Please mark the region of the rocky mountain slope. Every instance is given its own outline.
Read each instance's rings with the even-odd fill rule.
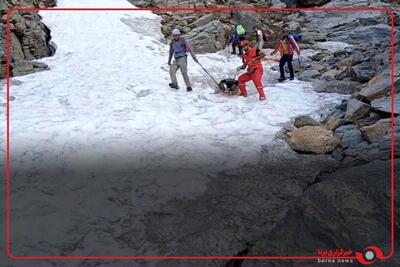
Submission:
[[[225,172],[209,178],[203,190],[190,199],[170,199],[162,204],[162,212],[155,210],[147,212],[143,218],[146,225],[146,239],[163,254],[172,253],[168,244],[174,244],[174,253],[190,254],[194,250],[204,254],[251,255],[315,255],[317,248],[325,249],[348,248],[361,251],[368,245],[377,245],[387,254],[390,249],[389,229],[390,215],[390,158],[392,137],[391,126],[391,71],[390,18],[386,12],[310,12],[270,13],[236,12],[228,13],[186,12],[155,12],[162,17],[162,33],[168,38],[172,28],[177,26],[185,33],[198,52],[214,52],[224,49],[229,37],[230,23],[239,22],[249,29],[258,24],[271,32],[271,39],[265,47],[273,47],[278,36],[285,30],[292,30],[304,35],[301,47],[313,50],[312,56],[302,55],[300,64],[294,63],[299,80],[313,82],[315,91],[345,94],[347,99],[317,116],[305,114],[288,123],[272,144],[265,146],[257,161],[230,172]],[[52,54],[54,50],[49,41],[49,33],[37,14],[23,14],[15,18],[13,51],[20,56],[14,59],[13,68],[14,75],[27,73],[36,67],[23,67],[30,60]],[[217,7],[221,6],[276,7],[351,7],[394,7],[388,3],[377,1],[324,1],[223,1],[150,1],[130,0],[134,5],[150,7]],[[136,265],[159,266],[247,266],[316,266],[316,261],[275,261],[233,260],[229,261],[178,262],[174,261],[143,262]],[[400,51],[399,32],[395,29],[395,44],[394,145],[395,167],[399,167],[400,113]],[[113,234],[112,241],[132,249],[140,248],[131,237],[137,234],[130,218],[121,218],[123,225],[120,229],[113,223],[110,228],[96,225],[97,232]],[[112,201],[121,213],[129,212],[133,204],[129,186],[113,184],[113,189],[119,196]],[[72,252],[84,248],[84,240],[65,242],[65,251]],[[400,266],[398,254],[391,261],[379,262],[377,266]],[[119,267],[120,262],[95,261],[90,264],[101,266],[112,264]],[[396,208],[400,205],[398,189],[396,191]],[[400,26],[399,16],[396,12],[395,27]],[[32,27],[24,27],[19,24],[28,25],[30,20],[34,21]],[[400,226],[396,221],[395,230],[398,237]],[[139,91],[139,95],[145,97],[149,92]],[[356,262],[342,266],[359,266]],[[74,233],[87,233],[83,228]],[[273,86],[270,78],[265,86]],[[34,2],[34,7],[45,2]],[[399,175],[396,168],[396,186]],[[395,218],[400,217],[397,209]],[[20,28],[24,34],[17,34]],[[394,246],[399,247],[397,239]]]

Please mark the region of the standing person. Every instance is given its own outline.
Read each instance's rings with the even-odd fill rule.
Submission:
[[[246,32],[244,28],[241,24],[237,25],[233,25],[231,29],[231,37],[229,43],[233,44],[232,45],[232,50],[233,50],[231,54],[236,54],[236,47],[240,48],[239,49],[239,54],[237,55],[241,56],[243,54],[243,50],[240,44],[241,44],[242,41],[246,39]]]
[[[181,36],[179,29],[174,29],[172,32],[173,39],[172,39],[170,44],[168,64],[170,67],[170,73],[171,83],[169,84],[170,88],[179,89],[176,74],[179,68],[180,69],[188,92],[193,91],[191,86],[187,68],[187,52],[189,52],[196,63],[199,63],[194,53],[193,49],[185,38]],[[172,57],[173,55],[175,59],[172,65],[171,62]]]
[[[264,100],[266,99],[263,88],[262,81],[263,71],[263,67],[261,63],[261,59],[265,57],[266,55],[256,47],[250,48],[250,43],[248,40],[244,40],[241,44],[243,48],[245,53],[242,58],[243,60],[243,65],[237,68],[238,71],[247,67],[247,72],[241,75],[238,80],[239,84],[239,88],[241,92],[242,96],[247,97],[247,92],[246,88],[245,83],[251,80],[253,81],[259,94],[259,99]]]
[[[262,50],[264,45],[264,38],[262,30],[258,27],[254,27],[254,31],[256,36],[256,43],[257,41],[256,45],[259,50]]]
[[[231,35],[229,43],[232,45],[232,50],[231,54],[235,55],[236,53],[236,47],[239,47],[239,43],[238,36],[236,30],[236,25],[232,25],[231,30]]]
[[[281,57],[279,65],[280,71],[280,76],[279,81],[281,82],[285,80],[285,76],[284,67],[287,62],[288,64],[290,75],[290,80],[294,80],[294,73],[292,63],[294,52],[295,50],[298,55],[300,55],[300,51],[299,47],[297,43],[292,36],[289,36],[285,34],[281,38],[276,48],[270,55],[274,55],[277,51],[278,50],[280,51]]]

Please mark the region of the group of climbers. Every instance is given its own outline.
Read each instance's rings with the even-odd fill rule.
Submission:
[[[268,40],[268,35],[258,27],[253,28],[255,39],[251,43],[248,37],[243,25],[232,25],[231,37],[229,42],[232,46],[232,54],[236,54],[236,48],[238,48],[238,54],[241,56],[243,64],[237,68],[237,71],[246,70],[246,72],[240,75],[237,80],[229,78],[221,81],[218,85],[221,92],[230,95],[235,95],[239,94],[245,97],[247,96],[246,83],[251,80],[254,84],[258,92],[260,101],[266,99],[262,83],[263,69],[262,61],[267,55],[263,52],[264,42]],[[179,68],[181,71],[188,91],[192,91],[192,89],[187,71],[187,53],[190,53],[194,61],[199,64],[191,46],[185,38],[183,37],[178,29],[173,29],[172,34],[173,38],[170,44],[169,57],[168,63],[170,67],[171,82],[169,86],[175,89],[179,89],[177,82],[176,73]],[[300,49],[298,43],[302,37],[295,34],[284,34],[278,42],[275,49],[270,55],[274,55],[279,50],[281,57],[279,61],[280,76],[279,81],[281,82],[285,80],[285,74],[284,67],[287,63],[290,75],[290,80],[294,80],[294,74],[292,62],[295,51],[300,56]],[[171,65],[173,55],[175,59]]]

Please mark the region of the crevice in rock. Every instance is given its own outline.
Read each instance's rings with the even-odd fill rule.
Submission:
[[[223,266],[228,267],[241,267],[243,263],[244,259],[231,259]],[[241,251],[234,256],[244,256],[248,255],[248,254],[250,250],[253,245],[249,244],[247,244],[246,248]]]

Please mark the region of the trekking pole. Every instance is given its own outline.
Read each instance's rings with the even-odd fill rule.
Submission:
[[[218,87],[219,85],[219,84],[211,75],[199,62],[197,62],[200,67],[205,71],[203,72],[207,72],[206,73],[214,82]]]

